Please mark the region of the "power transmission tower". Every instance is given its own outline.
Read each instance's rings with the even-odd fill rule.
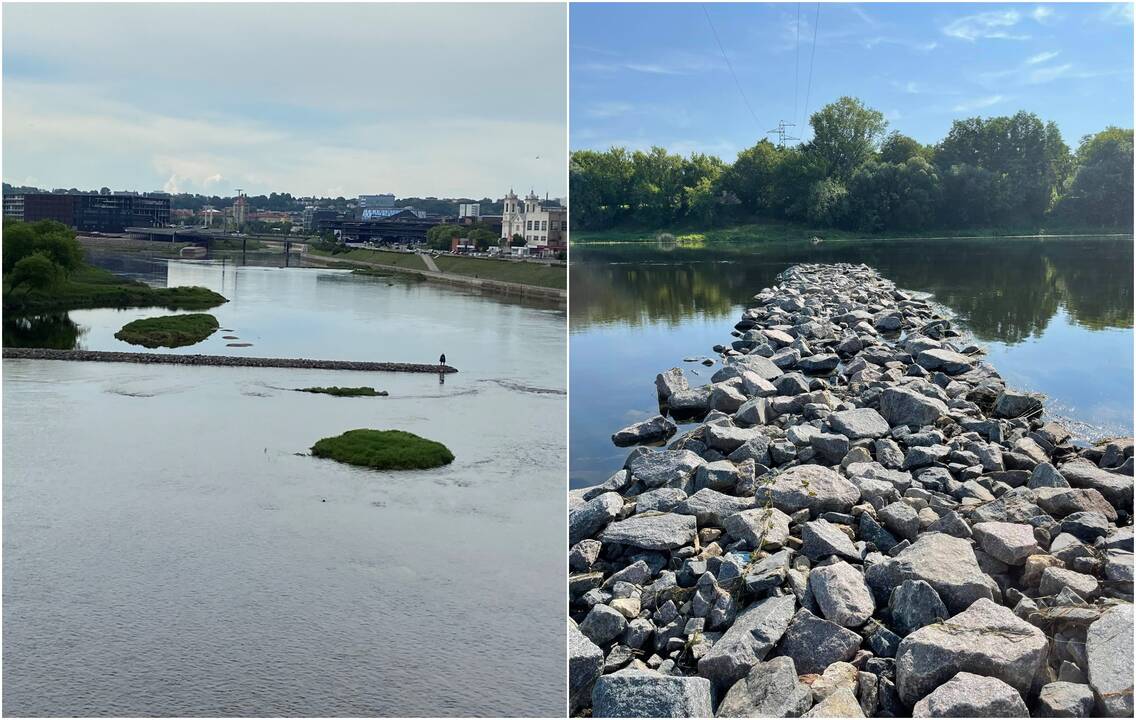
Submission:
[[[795,127],[795,123],[787,123],[783,120],[779,120],[777,128],[767,131],[767,134],[772,134],[778,137],[778,147],[784,147],[786,140],[798,140],[799,138],[789,135],[786,129]]]

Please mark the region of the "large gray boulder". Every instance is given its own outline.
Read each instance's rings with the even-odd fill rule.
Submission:
[[[992,416],[996,418],[1017,418],[1035,415],[1042,409],[1042,396],[1035,394],[1006,389],[999,394],[995,401],[992,411]]]
[[[731,537],[744,541],[750,549],[775,549],[783,546],[790,534],[790,517],[776,508],[754,508],[735,513],[724,518],[722,526]]]
[[[907,580],[922,580],[931,585],[952,612],[958,612],[968,607],[977,599],[993,599],[991,580],[982,572],[969,541],[942,533],[923,533],[916,542],[892,558],[887,558],[867,568],[866,579],[878,602],[886,602],[893,589]]]
[[[852,540],[839,526],[823,519],[805,523],[801,531],[802,544],[801,552],[814,561],[832,555],[843,557],[855,561],[859,561],[860,555]]]
[[[592,691],[596,679],[601,675],[604,659],[603,651],[579,630],[574,622],[568,621],[569,677],[569,692],[570,714],[575,714],[577,710],[590,704]]]
[[[738,614],[733,624],[698,662],[698,674],[712,681],[715,685],[726,687],[745,677],[752,667],[764,658],[782,637],[794,616],[796,598],[792,595],[770,597],[755,604]]]
[[[623,500],[621,494],[614,492],[606,492],[596,497],[569,513],[569,544],[573,545],[592,536],[601,530],[618,515],[623,506]]]
[[[687,450],[640,450],[627,467],[633,479],[639,481],[645,488],[653,488],[665,486],[680,487],[684,481],[688,480],[696,469],[705,462],[699,455]]]
[[[794,616],[782,639],[780,650],[780,654],[794,659],[798,672],[803,674],[821,673],[834,662],[847,661],[854,657],[862,642],[861,636],[856,633],[830,621],[818,617],[803,607]]]
[[[967,372],[975,367],[972,359],[965,355],[941,348],[923,350],[916,357],[916,363],[926,369],[931,371],[940,370],[949,375],[953,375]]]
[[[924,395],[914,390],[904,387],[889,387],[880,394],[880,413],[893,427],[903,425],[919,427],[932,424],[941,416],[947,413],[947,407],[942,401]]]
[[[697,492],[675,506],[673,512],[680,514],[693,515],[697,518],[698,525],[703,526],[709,525],[720,527],[725,518],[738,512],[752,508],[754,503],[753,498],[736,497],[707,488]]]
[[[753,372],[765,380],[772,380],[783,374],[783,371],[774,363],[769,359],[760,355],[750,354],[733,360],[730,364],[739,366],[739,370],[743,369]]]
[[[705,678],[672,676],[649,671],[627,669],[603,676],[596,681],[592,697],[592,717],[643,717],[666,718],[709,717],[713,715],[710,683]]]
[[[579,631],[598,646],[606,645],[623,633],[627,625],[627,620],[621,613],[613,608],[598,602],[579,625]]]
[[[959,672],[967,672],[999,678],[1024,695],[1028,692],[1046,657],[1047,638],[1039,629],[1017,617],[1011,610],[988,599],[979,599],[964,611],[943,622],[926,626],[910,634],[900,643],[896,657],[896,684],[898,692],[905,703],[912,705]]]
[[[846,688],[841,688],[829,695],[802,716],[808,718],[861,718],[866,717],[853,691]]]
[[[666,400],[676,392],[687,390],[689,389],[689,384],[681,369],[676,367],[666,371],[657,375],[655,383],[659,399]]]
[[[799,717],[811,707],[813,694],[808,686],[800,682],[793,660],[788,657],[778,657],[756,664],[744,678],[736,682],[725,695],[717,711],[717,717],[733,717],[770,718]]]
[[[617,543],[652,550],[670,550],[692,543],[697,533],[697,523],[694,516],[671,513],[647,513],[635,515],[625,520],[613,523],[606,528],[601,537],[603,543]]]
[[[612,441],[616,446],[623,447],[636,444],[658,442],[665,440],[677,431],[677,426],[670,420],[660,415],[657,415],[649,419],[623,428],[612,435]]]
[[[850,628],[862,626],[875,612],[875,603],[860,571],[842,560],[834,563],[813,569],[809,574],[808,581],[816,602],[825,618],[841,626]]]
[[[998,522],[979,522],[972,526],[974,537],[985,551],[998,560],[1009,565],[1022,565],[1028,557],[1041,552],[1034,535],[1034,528],[1027,524]]]
[[[1128,602],[1107,610],[1089,628],[1086,640],[1086,651],[1088,659],[1088,680],[1098,698],[1098,710],[1111,717],[1132,717],[1134,709],[1133,700],[1133,606]]]
[[[1060,466],[1060,472],[1072,487],[1097,489],[1115,508],[1131,510],[1133,505],[1133,476],[1115,473],[1102,469],[1082,458],[1077,458]]]
[[[1030,717],[1029,711],[1018,691],[999,679],[960,671],[950,680],[934,690],[915,705],[912,718],[965,717]]]
[[[906,580],[892,590],[887,605],[890,609],[892,618],[892,629],[902,637],[927,625],[945,620],[949,617],[949,612],[934,588],[924,580]]]
[[[881,438],[887,435],[890,430],[888,423],[874,408],[858,408],[831,413],[828,417],[828,421],[834,432],[844,435],[851,440],[855,440],[867,438]]]
[[[772,499],[773,505],[784,512],[791,514],[807,507],[813,517],[828,511],[847,513],[860,497],[860,491],[853,483],[829,468],[817,465],[800,465],[792,467],[776,476],[770,485],[758,490],[758,501],[762,502],[768,497]]]

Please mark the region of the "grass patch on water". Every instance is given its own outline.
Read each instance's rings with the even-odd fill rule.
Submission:
[[[218,321],[211,314],[193,313],[140,319],[128,323],[115,334],[115,338],[129,343],[149,348],[166,347],[172,348],[193,345],[207,338],[220,327]]]
[[[427,469],[449,464],[454,460],[454,455],[443,444],[422,438],[409,432],[394,430],[355,429],[336,436],[319,440],[310,450],[314,456],[374,469],[396,470]]]
[[[388,391],[377,391],[372,387],[346,387],[332,386],[330,387],[318,387],[298,388],[296,391],[310,393],[325,394],[340,397],[359,397],[388,396]]]

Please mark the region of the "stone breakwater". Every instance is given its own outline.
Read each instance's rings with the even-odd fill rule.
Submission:
[[[1133,716],[1133,445],[1130,439],[1077,448],[1064,428],[1042,420],[1042,398],[1012,390],[927,298],[898,289],[867,266],[799,265],[788,269],[745,310],[710,384],[692,388],[678,367],[656,377],[661,412],[699,423],[681,433],[665,414],[614,433],[618,445],[670,443],[665,447],[634,447],[621,470],[601,485],[570,492],[569,668],[570,712],[598,717],[652,716],[787,717]]]
[[[448,365],[375,362],[340,361],[291,358],[265,358],[187,354],[143,353],[32,348],[3,348],[3,359],[27,359],[110,362],[236,367],[292,368],[307,369],[427,373],[457,373],[456,369]]]

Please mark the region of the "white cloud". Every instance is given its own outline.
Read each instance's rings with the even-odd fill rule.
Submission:
[[[975,110],[983,109],[1003,102],[1006,98],[1001,95],[993,95],[991,96],[976,98],[956,105],[951,109],[955,112],[971,112]]]
[[[1119,25],[1132,24],[1134,13],[1134,4],[1130,2],[1108,4],[1100,13],[1100,18],[1106,22]]]
[[[1028,35],[1012,33],[1008,29],[1015,27],[1022,19],[1021,13],[1016,10],[1005,10],[984,12],[955,19],[944,27],[943,32],[948,36],[973,42],[979,39],[1004,39],[1021,40],[1028,39]]]
[[[1034,65],[1043,63],[1056,57],[1060,54],[1058,51],[1048,51],[1039,53],[1028,58],[1025,62],[1026,65]]]
[[[33,174],[52,186],[152,190],[168,185],[191,191],[320,193],[331,187],[351,194],[390,191],[399,195],[492,196],[513,185],[533,186],[564,195],[563,159],[566,146],[566,9],[562,6],[526,4],[505,7],[487,4],[284,4],[266,13],[261,5],[198,4],[71,5],[43,4],[4,7],[4,172],[10,178]],[[178,27],[177,33],[154,33],[153,27]]]

